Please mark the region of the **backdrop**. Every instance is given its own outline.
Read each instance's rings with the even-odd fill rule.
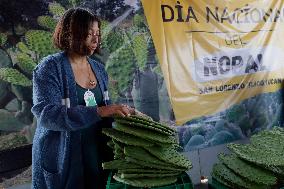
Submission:
[[[20,131],[31,143],[36,122],[30,111],[32,104],[32,70],[44,56],[59,51],[53,47],[51,40],[52,33],[59,18],[66,9],[77,6],[88,8],[102,19],[102,50],[100,54],[92,57],[104,63],[110,78],[110,88],[112,100],[116,103],[126,103],[149,115],[155,120],[178,128],[180,143],[185,151],[192,150],[229,142],[247,137],[260,130],[269,128],[275,125],[282,125],[282,85],[283,75],[281,51],[283,44],[280,34],[283,29],[283,1],[238,1],[238,4],[221,1],[153,1],[143,0],[144,10],[140,1],[130,0],[102,0],[98,1],[90,0],[60,0],[56,1],[48,0],[0,0],[0,135]],[[143,12],[147,16],[147,23]]]

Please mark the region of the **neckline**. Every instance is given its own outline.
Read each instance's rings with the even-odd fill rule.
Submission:
[[[76,85],[85,90],[91,90],[95,89],[98,85],[98,82],[95,87],[91,88],[86,88],[82,86],[76,82]]]
[[[63,56],[64,62],[64,69],[66,69],[66,72],[72,84],[72,86],[76,86],[77,81],[76,83],[74,72],[73,72],[71,64],[68,58],[68,55],[66,51],[63,51],[57,54],[61,54],[59,55]],[[103,79],[99,77],[101,77],[97,70],[98,70],[98,65],[97,61],[92,59],[88,56],[87,57],[88,63],[90,64],[93,71],[96,75],[97,81],[98,81],[96,86],[93,89],[96,87],[100,87],[99,88],[102,93],[103,89],[104,83],[101,79]],[[84,89],[86,89],[85,88],[79,85],[81,87]]]

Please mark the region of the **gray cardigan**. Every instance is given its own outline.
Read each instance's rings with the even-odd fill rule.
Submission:
[[[60,189],[65,188],[69,167],[71,154],[74,150],[71,152],[70,148],[75,149],[79,149],[81,144],[80,136],[79,132],[72,132],[74,131],[86,128],[100,121],[101,117],[97,113],[97,108],[78,105],[76,90],[76,84],[71,66],[65,52],[55,54],[45,57],[36,68],[33,73],[33,103],[32,112],[37,119],[37,126],[34,138],[32,157],[33,158],[32,171],[33,176],[32,181],[32,188],[37,189]],[[101,91],[104,96],[104,101],[105,105],[110,103],[107,90],[108,84],[108,77],[103,65],[92,59],[87,59],[96,75]]]

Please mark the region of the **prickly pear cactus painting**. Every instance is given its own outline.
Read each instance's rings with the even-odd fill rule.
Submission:
[[[64,9],[60,4],[54,3],[50,3],[48,9],[53,16],[39,16],[37,20],[39,25],[46,30],[28,30],[24,33],[22,38],[14,47],[6,48],[6,46],[10,46],[7,40],[7,33],[0,33],[1,60],[0,61],[0,84],[1,88],[6,90],[1,90],[0,97],[0,116],[5,117],[10,119],[0,119],[0,131],[10,132],[13,131],[22,131],[23,134],[27,134],[26,136],[28,141],[31,142],[35,125],[35,120],[30,110],[32,105],[32,72],[35,67],[41,58],[49,54],[57,52],[57,50],[53,47],[51,39],[52,32],[57,22],[58,16],[62,15]]]
[[[200,148],[203,148],[226,143],[246,138],[262,130],[270,129],[274,126],[283,126],[283,116],[281,116],[283,112],[283,102],[282,98],[283,92],[284,91],[280,90],[275,92],[262,94],[242,101],[242,102],[214,115],[206,116],[190,121],[184,125],[184,128],[178,128],[181,137],[182,137],[181,141],[184,151],[188,151]],[[196,136],[203,137],[203,142],[194,143]]]
[[[147,114],[157,121],[161,121],[171,125],[176,125],[167,88],[156,54],[154,45],[140,2],[132,4],[135,1],[120,1],[116,0],[90,1],[71,0],[67,1],[49,1],[43,5],[44,13],[33,19],[36,24],[32,26],[16,25],[6,30],[1,24],[0,41],[0,109],[0,116],[11,113],[10,117],[17,119],[10,122],[6,119],[0,119],[0,130],[6,130],[10,125],[11,130],[21,130],[15,123],[21,123],[21,129],[34,123],[33,117],[30,111],[32,103],[32,70],[44,56],[57,52],[58,50],[53,47],[51,37],[56,24],[66,9],[80,5],[80,6],[88,8],[101,18],[101,53],[93,56],[103,62],[109,75],[109,92],[114,103],[126,103]],[[262,94],[246,99],[235,105],[213,115],[207,115],[190,120],[178,129],[179,142],[184,151],[189,151],[221,144],[248,137],[262,130],[283,125],[283,90]],[[22,19],[27,19],[24,14]],[[31,23],[32,19],[27,21]]]
[[[168,95],[163,95],[163,99],[159,98],[158,91],[163,82],[159,82],[163,79],[154,70],[157,65],[152,39],[143,15],[137,13],[134,16],[124,20],[117,24],[115,27],[111,28],[114,23],[102,22],[102,43],[103,51],[110,55],[105,59],[107,72],[109,72],[111,93],[113,101],[123,102],[135,107],[137,109],[150,116],[158,122],[160,119],[159,101],[161,101],[163,104],[168,103],[166,107],[170,107],[169,100],[164,100],[164,97],[168,99]],[[170,120],[166,116],[165,120]]]

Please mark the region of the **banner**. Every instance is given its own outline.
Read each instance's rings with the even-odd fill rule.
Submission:
[[[182,124],[199,117],[213,115],[254,96],[264,93],[274,92],[282,88],[284,72],[284,15],[283,0],[243,0],[237,1],[213,0],[193,0],[189,1],[163,0],[158,1],[142,0],[144,11],[154,42],[158,57],[167,86],[168,91],[176,119],[177,124]]]

